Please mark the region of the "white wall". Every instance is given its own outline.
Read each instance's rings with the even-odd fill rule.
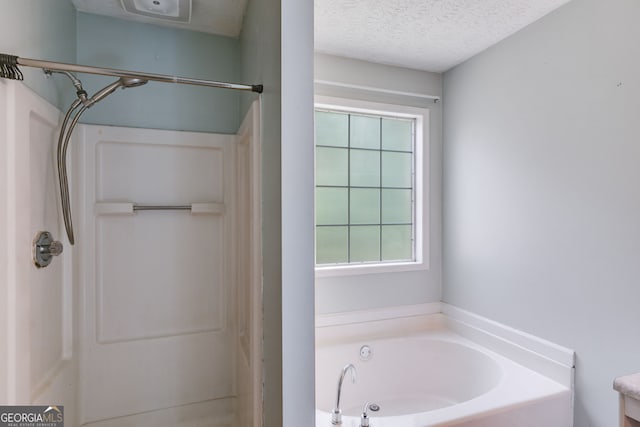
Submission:
[[[429,270],[316,278],[316,313],[338,312],[439,301],[441,294],[441,202],[442,150],[442,105],[425,98],[346,88],[323,83],[316,85],[316,95],[350,98],[430,109],[430,120],[429,175],[425,177],[429,186],[428,214],[429,222]],[[322,54],[315,54],[315,80],[319,81],[362,86],[391,91],[440,96],[442,89],[442,78],[440,74],[402,68]]]
[[[640,371],[640,341],[638,337],[640,289],[640,96],[640,2],[633,0],[575,0],[444,75],[444,301],[577,350],[575,425],[607,427],[617,424],[617,395],[611,390],[614,377]]]
[[[48,60],[73,63],[76,59],[76,12],[69,0],[56,1],[42,0],[4,0],[0,5],[0,15],[3,21],[0,27],[0,52],[26,58]],[[52,79],[47,79],[41,69],[21,66],[20,68],[25,77],[25,83],[37,93],[60,108],[63,108],[60,91],[65,89],[63,80],[67,77],[56,76]]]
[[[250,0],[241,37],[241,71],[244,81],[264,84],[265,88],[262,98],[262,200],[264,355],[264,426],[269,427],[314,425],[314,320],[313,289],[313,225],[311,221],[313,208],[313,89],[312,85],[313,13],[313,2],[309,0]],[[247,109],[251,97],[245,97],[242,107]]]

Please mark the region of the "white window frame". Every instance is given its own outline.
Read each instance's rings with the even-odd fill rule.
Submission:
[[[335,97],[315,96],[315,108],[341,111],[349,113],[356,113],[407,118],[415,120],[415,146],[414,150],[415,168],[414,188],[415,200],[415,217],[414,221],[415,233],[415,261],[387,262],[355,264],[329,265],[315,265],[315,277],[329,277],[353,275],[423,270],[429,270],[429,144],[429,109]]]

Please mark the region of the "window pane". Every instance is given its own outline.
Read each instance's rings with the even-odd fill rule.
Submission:
[[[382,152],[382,187],[395,187],[412,188],[412,153]]]
[[[363,148],[380,149],[380,118],[354,115],[351,115],[350,130],[350,137],[351,135],[350,146],[353,148]]]
[[[350,224],[380,224],[380,189],[350,189]]]
[[[316,188],[316,224],[321,225],[346,225],[348,222],[348,189],[344,188]]]
[[[348,147],[349,126],[348,119],[348,114],[316,111],[315,115],[316,129],[316,145],[323,145],[343,147]]]
[[[382,118],[382,149],[389,150],[412,151],[413,131],[413,120]]]
[[[401,260],[412,260],[413,256],[412,251],[412,230],[410,225],[395,225],[393,226],[382,226],[382,260],[386,261]]]
[[[316,151],[316,185],[329,185],[348,186],[348,149],[318,147]]]
[[[316,264],[341,263],[348,263],[348,227],[344,226],[342,227],[316,227]]]
[[[316,261],[317,265],[360,263],[378,263],[382,261],[411,261],[414,256],[414,179],[415,119],[391,116],[384,117],[371,113],[352,113],[340,111],[315,111],[316,137],[316,186],[315,190],[316,248]]]
[[[392,190],[384,189],[382,192],[382,224],[412,223],[412,190],[396,189]]]
[[[350,185],[353,186],[380,187],[380,151],[356,150],[350,150],[350,170],[351,178]]]
[[[354,227],[350,227],[350,237],[351,241],[350,256],[350,262],[380,261],[380,226],[356,226]]]

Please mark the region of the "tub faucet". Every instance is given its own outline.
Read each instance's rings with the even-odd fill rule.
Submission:
[[[366,402],[363,408],[363,410],[361,416],[361,420],[360,427],[370,427],[370,423],[368,414],[367,413],[368,408],[369,410],[370,402]]]
[[[332,413],[331,420],[332,425],[341,425],[342,423],[340,405],[340,401],[341,391],[342,385],[344,378],[348,371],[351,371],[351,375],[352,383],[355,383],[356,379],[356,367],[352,364],[348,364],[343,367],[338,382],[337,393],[336,404]]]

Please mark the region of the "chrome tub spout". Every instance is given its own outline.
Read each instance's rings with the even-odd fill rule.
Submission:
[[[356,367],[352,364],[348,364],[343,367],[338,381],[336,403],[334,409],[332,413],[331,420],[332,425],[341,425],[342,423],[340,404],[341,391],[344,378],[346,374],[350,371],[351,375],[352,383],[356,383]]]

